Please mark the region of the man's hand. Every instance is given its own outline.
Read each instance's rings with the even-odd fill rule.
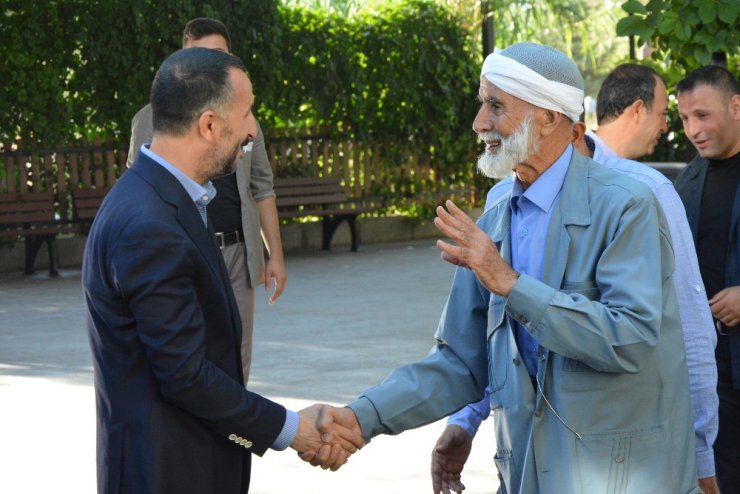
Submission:
[[[700,489],[706,494],[718,494],[720,493],[718,485],[716,480],[716,476],[711,476],[713,477],[699,478],[698,482]]]
[[[310,440],[297,444],[301,429],[299,424],[299,433],[291,446],[298,451],[300,457],[312,465],[335,471],[347,462],[350,455],[354,453],[364,445],[364,441],[360,427],[352,410],[348,408],[341,408],[317,404],[302,410],[299,414],[303,425],[304,413],[310,422],[308,435]]]
[[[269,299],[269,304],[274,304],[279,299],[285,288],[287,277],[284,261],[281,256],[279,259],[275,258],[271,258],[267,260],[265,268],[265,291],[269,293],[271,289],[275,288]]]
[[[455,425],[449,425],[444,431],[437,441],[432,453],[431,472],[434,494],[455,492],[459,494],[466,488],[461,481],[461,473],[470,453],[473,440],[463,428]]]
[[[732,327],[740,324],[740,286],[732,286],[722,290],[709,300],[710,309],[714,317],[728,327]]]
[[[481,283],[492,292],[505,297],[509,294],[519,276],[502,258],[490,237],[482,230],[461,210],[452,201],[446,201],[447,211],[441,207],[437,207],[437,216],[434,221],[436,227],[458,245],[454,246],[440,240],[436,243],[442,252],[442,258],[448,262],[469,268],[473,271]]]

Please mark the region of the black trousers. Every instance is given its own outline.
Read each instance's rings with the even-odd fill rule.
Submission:
[[[715,462],[718,483],[722,494],[740,494],[740,390],[727,387],[718,387],[719,401],[719,427],[718,436],[714,444]]]

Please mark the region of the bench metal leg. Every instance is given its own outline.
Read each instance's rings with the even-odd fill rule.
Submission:
[[[31,275],[35,273],[35,260],[42,245],[46,242],[49,258],[49,276],[58,276],[58,251],[56,241],[56,237],[53,233],[48,235],[25,236],[25,269],[24,271],[26,275]]]
[[[322,217],[322,249],[326,251],[330,250],[330,246],[332,238],[338,226],[338,222],[336,218],[330,217]]]
[[[347,221],[350,229],[351,237],[351,251],[356,252],[359,244],[356,217],[356,215],[345,215],[347,216],[325,217],[322,219],[323,233],[322,249],[328,251],[330,247],[333,236],[339,226],[343,220]]]
[[[357,227],[356,216],[348,216],[346,218],[348,222],[350,228],[351,234],[351,252],[357,252],[358,248],[358,234]]]
[[[50,235],[48,239],[46,240],[49,260],[49,275],[53,277],[59,276],[59,262],[58,249],[56,241],[56,236]]]

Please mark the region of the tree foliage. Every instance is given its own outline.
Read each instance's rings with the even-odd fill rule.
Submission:
[[[283,73],[282,97],[270,106],[273,125],[279,127],[295,125],[299,120],[314,123],[331,123],[361,134],[405,136],[412,140],[439,142],[445,135],[465,127],[466,132],[475,110],[474,98],[477,90],[477,64],[472,61],[465,37],[456,19],[445,9],[429,2],[408,0],[382,10],[358,15],[350,18],[313,10],[299,9],[281,9],[281,15],[285,23],[282,57]]]
[[[28,146],[60,146],[76,138],[114,135],[121,142],[127,142],[131,118],[147,101],[152,78],[163,59],[181,46],[181,32],[188,19],[198,16],[221,17],[229,27],[234,39],[233,48],[237,54],[249,53],[245,59],[254,78],[268,84],[274,81],[273,60],[277,59],[280,28],[275,2],[270,0],[252,0],[248,2],[234,2],[230,0],[212,0],[205,5],[197,0],[51,0],[41,6],[22,0],[0,0],[0,46],[2,90],[0,96],[0,141],[20,139]]]
[[[737,57],[740,44],[740,3],[735,0],[694,0],[688,1],[650,0],[646,3],[635,0],[628,0],[622,4],[622,8],[628,15],[620,20],[617,25],[617,34],[621,36],[635,36],[641,45],[649,44],[655,50],[651,56],[657,60],[670,60],[675,62],[674,71],[689,71],[711,62],[714,53],[724,53],[728,56],[729,66],[733,65],[732,60]]]
[[[735,0],[696,0],[686,1],[650,0],[646,2],[627,0],[621,6],[627,15],[618,22],[616,29],[618,36],[635,36],[637,44],[648,46],[652,50],[648,58],[642,62],[651,66],[665,79],[669,95],[673,94],[676,85],[689,71],[711,63],[715,54],[722,53],[726,56],[728,69],[737,74],[740,39],[740,4]],[[695,150],[686,138],[679,117],[675,98],[671,96],[668,110],[669,132],[651,156],[645,158],[646,161],[686,161],[695,154]]]

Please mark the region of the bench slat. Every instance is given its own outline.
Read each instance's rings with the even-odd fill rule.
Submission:
[[[358,247],[358,235],[356,223],[356,219],[359,214],[374,211],[380,208],[380,201],[374,199],[367,203],[362,199],[356,199],[348,197],[344,188],[341,184],[340,179],[335,177],[300,177],[274,179],[273,189],[276,195],[276,202],[279,218],[284,219],[312,216],[322,217],[323,237],[322,248],[328,251],[334,233],[340,222],[345,221],[349,223],[352,243],[351,250],[356,251]]]
[[[291,207],[303,205],[340,204],[347,201],[347,196],[343,194],[338,194],[333,194],[316,195],[304,196],[276,197],[276,204],[278,208],[287,207]]]
[[[105,196],[111,188],[82,188],[82,189],[72,189],[73,207],[73,212],[75,220],[89,225],[94,218]]]
[[[295,186],[302,187],[306,187],[314,185],[340,185],[340,179],[335,177],[296,177],[292,178],[275,178],[273,186],[277,188],[284,187],[291,187]]]
[[[316,185],[302,187],[298,186],[282,187],[274,187],[274,190],[277,196],[281,197],[290,196],[301,196],[323,194],[345,194],[343,187],[336,185],[326,186]]]

